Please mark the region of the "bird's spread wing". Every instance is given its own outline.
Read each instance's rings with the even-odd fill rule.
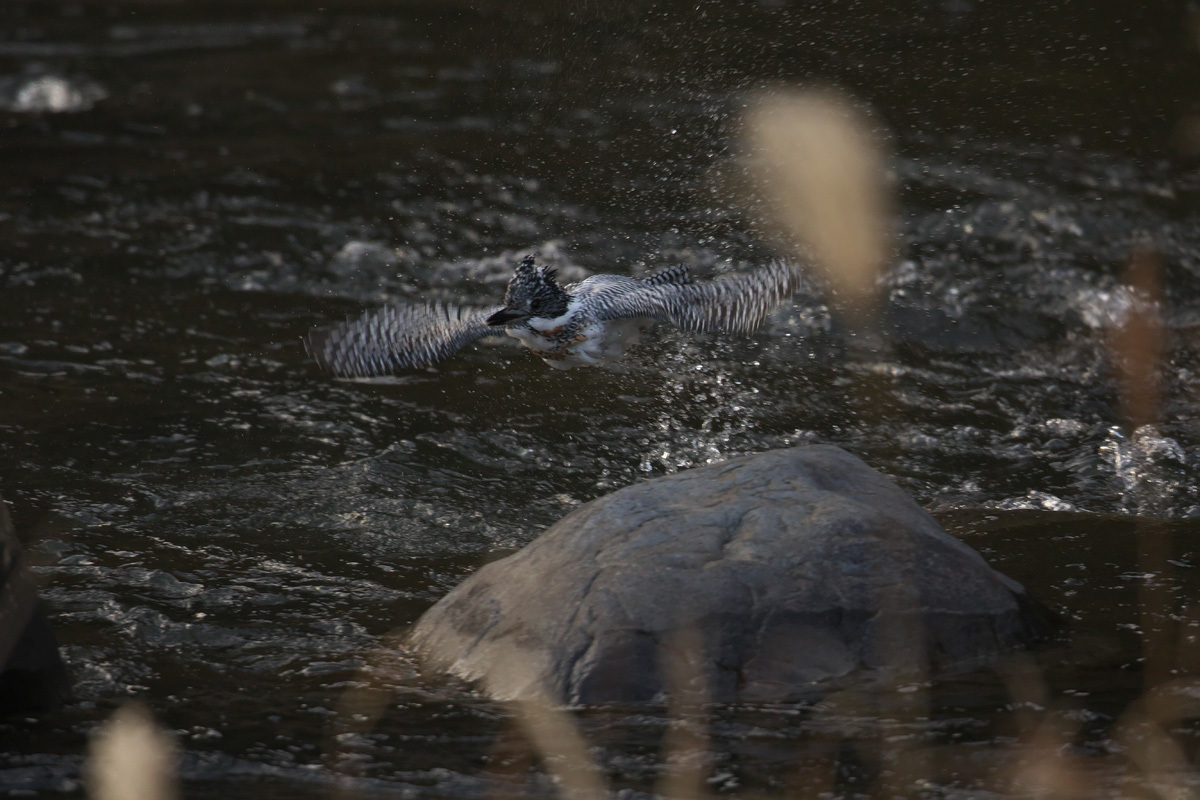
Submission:
[[[687,284],[692,282],[689,269],[686,265],[676,265],[667,268],[655,274],[641,279],[641,282],[646,285],[678,285]]]
[[[668,281],[623,282],[599,293],[597,298],[598,316],[606,320],[640,317],[667,322],[689,331],[719,330],[746,334],[757,328],[780,303],[805,284],[797,265],[784,261],[775,261],[753,272],[722,275],[711,281],[699,283]]]
[[[468,344],[486,336],[504,334],[503,328],[488,326],[485,321],[499,306],[486,309],[437,304],[387,306],[334,326],[310,330],[304,338],[305,348],[321,368],[338,377],[353,378],[382,376],[403,368],[427,366],[447,357]]]

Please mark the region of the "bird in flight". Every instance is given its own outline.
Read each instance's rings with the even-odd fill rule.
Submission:
[[[752,272],[723,275],[709,281],[693,282],[686,266],[676,266],[642,279],[608,274],[594,275],[574,284],[559,285],[554,268],[536,265],[533,255],[522,259],[509,283],[502,307],[463,307],[446,304],[391,305],[336,325],[310,330],[304,338],[305,348],[321,368],[339,378],[365,378],[386,375],[405,368],[424,367],[444,359],[470,343],[488,336],[511,335],[555,369],[608,363],[620,358],[644,322],[665,322],[694,333],[713,330],[747,334],[757,328],[770,312],[805,283],[797,265],[787,261],[774,261]]]

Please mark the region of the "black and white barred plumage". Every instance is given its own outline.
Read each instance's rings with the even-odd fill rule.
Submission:
[[[501,306],[483,309],[440,304],[404,306],[386,306],[335,326],[310,330],[304,339],[306,349],[322,369],[340,377],[366,377],[390,374],[404,368],[427,366],[447,357],[468,344],[486,336],[503,334],[503,330],[490,327],[485,320]]]
[[[535,266],[533,257],[526,257],[517,268],[507,290],[504,305],[486,308],[434,304],[389,306],[332,327],[311,330],[304,339],[307,350],[324,370],[344,378],[381,376],[405,368],[427,366],[445,358],[470,343],[484,337],[507,334],[517,339],[556,369],[584,364],[602,364],[620,357],[635,338],[640,321],[667,322],[689,331],[719,330],[747,334],[759,326],[768,314],[804,284],[797,265],[779,260],[753,272],[723,275],[702,283],[693,282],[685,266],[677,266],[643,279],[612,275],[597,275],[564,287],[557,283],[555,269]]]

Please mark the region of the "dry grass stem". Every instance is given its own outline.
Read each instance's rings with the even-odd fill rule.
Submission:
[[[851,312],[869,317],[875,310],[878,278],[891,253],[890,230],[892,213],[881,149],[866,117],[845,99],[831,92],[810,91],[772,94],[760,98],[747,114],[746,135],[752,173],[774,216],[768,221],[799,249],[808,248]]]
[[[1034,736],[1042,724],[1044,711],[1050,704],[1050,691],[1040,670],[1032,657],[1024,653],[1015,653],[1009,655],[997,668],[997,673],[1003,681],[1014,708],[1016,721],[1021,735],[1028,739]]]
[[[1175,662],[1178,673],[1185,675],[1195,675],[1200,674],[1200,605],[1194,604],[1184,607],[1179,616],[1179,621],[1177,625],[1177,637],[1175,651]]]
[[[180,795],[176,773],[176,750],[174,740],[156,725],[150,711],[140,703],[130,702],[118,709],[92,740],[85,771],[89,793],[94,800],[176,800]]]
[[[1161,255],[1147,244],[1135,246],[1126,271],[1126,282],[1131,298],[1128,308],[1109,332],[1109,347],[1116,372],[1123,411],[1133,431],[1158,421],[1160,404],[1160,381],[1159,374],[1165,347],[1165,338],[1159,310],[1162,297],[1161,272]]]
[[[604,800],[608,794],[601,772],[591,757],[585,740],[568,713],[547,700],[519,700],[512,704],[524,731],[543,758],[546,766],[556,778],[564,796],[576,800]]]
[[[1122,409],[1135,440],[1142,428],[1159,422],[1161,402],[1161,372],[1166,350],[1166,337],[1161,312],[1164,295],[1162,280],[1163,267],[1161,254],[1146,241],[1134,245],[1126,271],[1126,283],[1129,299],[1127,306],[1108,331],[1110,357],[1117,379]],[[1175,661],[1173,650],[1176,636],[1169,623],[1173,613],[1171,554],[1171,540],[1151,523],[1141,522],[1138,527],[1138,570],[1143,576],[1139,589],[1140,621],[1143,643],[1143,669],[1145,685],[1149,689],[1166,680]]]
[[[1046,714],[1025,745],[1014,758],[1010,790],[1025,796],[1058,800],[1090,800],[1104,795],[1087,769],[1083,759],[1068,752],[1067,748],[1078,733],[1078,725],[1059,714]]]
[[[668,726],[662,745],[663,761],[667,768],[655,792],[664,797],[703,800],[711,795],[707,782],[707,763],[709,718],[705,708],[710,698],[705,667],[706,658],[702,636],[694,627],[672,634],[660,650],[660,661],[668,693]]]
[[[405,630],[397,629],[383,636],[380,645],[365,654],[365,664],[360,670],[360,684],[347,688],[338,698],[335,709],[340,731],[366,732],[374,729],[393,698],[393,692],[385,686],[378,685],[372,674],[376,670],[387,671],[395,659],[395,654],[403,651]]]
[[[1179,745],[1166,731],[1160,721],[1154,718],[1155,702],[1149,694],[1129,709],[1118,724],[1114,738],[1123,748],[1129,759],[1141,772],[1138,784],[1165,800],[1187,800],[1197,797],[1197,793],[1189,784],[1194,782],[1194,768]]]
[[[1171,563],[1172,555],[1172,538],[1152,522],[1140,521],[1137,526],[1138,538],[1138,570],[1142,577],[1138,583],[1139,603],[1139,625],[1141,630],[1143,657],[1143,681],[1146,689],[1151,690],[1168,680],[1177,662],[1175,625],[1173,621],[1175,571]]]

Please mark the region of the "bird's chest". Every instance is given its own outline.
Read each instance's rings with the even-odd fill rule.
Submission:
[[[636,320],[623,320],[616,322],[602,322],[595,319],[557,327],[508,329],[508,333],[538,355],[550,366],[561,369],[567,369],[575,366],[605,364],[619,359],[627,346],[638,340],[638,326]]]
[[[507,334],[517,339],[526,347],[544,358],[566,357],[572,347],[585,343],[589,337],[586,327],[575,322],[567,322],[550,327],[546,326],[535,327],[531,326],[512,327],[506,330]]]

